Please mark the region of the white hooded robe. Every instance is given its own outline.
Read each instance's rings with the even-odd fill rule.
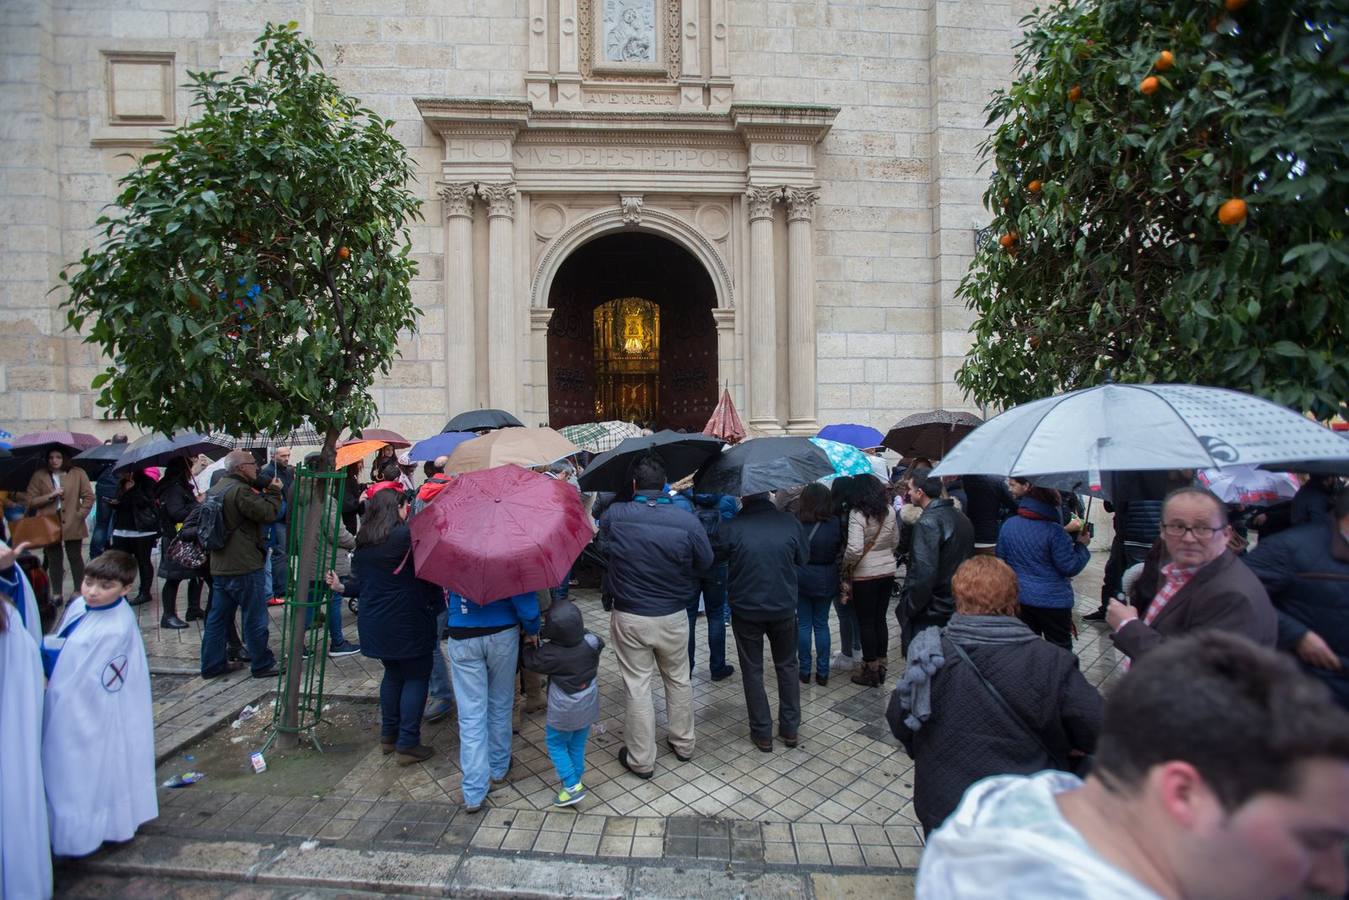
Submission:
[[[49,898],[52,894],[52,874],[47,812],[41,764],[41,744],[43,697],[43,670],[37,646],[22,623],[19,609],[5,600],[0,600],[8,627],[0,633],[0,898]]]

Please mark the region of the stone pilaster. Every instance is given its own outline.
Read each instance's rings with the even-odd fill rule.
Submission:
[[[441,183],[438,193],[442,200],[444,219],[446,276],[443,282],[448,413],[452,415],[477,407],[477,330],[474,280],[472,219],[475,188],[472,183]]]
[[[819,430],[816,415],[816,385],[817,379],[813,213],[820,193],[814,188],[791,187],[784,189],[788,224],[788,383],[789,387],[787,431],[792,434],[813,435]]]
[[[751,187],[746,193],[749,223],[751,269],[748,311],[749,338],[747,345],[749,388],[749,426],[762,433],[780,433],[781,429],[777,414],[777,323],[773,226],[774,206],[781,196],[781,188]]]
[[[479,184],[478,191],[488,209],[488,262],[487,337],[488,400],[491,406],[513,412],[518,411],[519,385],[516,373],[518,356],[515,300],[513,288],[515,272],[514,265],[516,189],[513,183]]]

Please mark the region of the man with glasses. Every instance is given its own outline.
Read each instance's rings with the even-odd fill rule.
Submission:
[[[1265,589],[1253,572],[1227,547],[1231,533],[1224,504],[1207,489],[1188,486],[1171,492],[1163,505],[1161,531],[1166,550],[1156,594],[1133,605],[1111,600],[1105,617],[1113,632],[1110,640],[1131,660],[1136,660],[1170,638],[1202,630],[1222,630],[1237,633],[1261,645],[1274,646],[1277,633],[1277,617]]]

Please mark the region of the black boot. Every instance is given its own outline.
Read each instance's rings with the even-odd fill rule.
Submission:
[[[179,618],[176,614],[166,613],[161,617],[160,627],[171,629],[185,629],[189,627],[188,623]]]

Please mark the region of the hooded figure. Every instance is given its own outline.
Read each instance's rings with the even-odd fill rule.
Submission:
[[[573,602],[565,601],[553,605],[539,634],[545,641],[539,646],[526,646],[522,665],[529,670],[550,676],[546,725],[559,731],[574,731],[591,726],[598,717],[599,710],[597,682],[599,655],[605,643],[599,636],[586,631],[581,612]]]

